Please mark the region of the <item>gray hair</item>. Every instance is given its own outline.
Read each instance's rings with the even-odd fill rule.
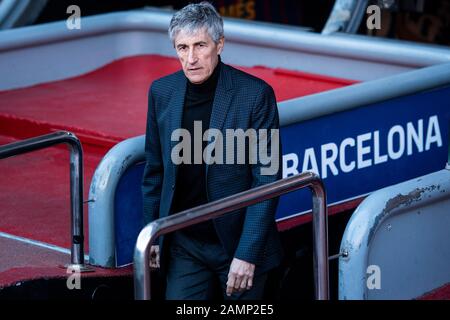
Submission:
[[[171,19],[168,31],[170,39],[174,43],[176,35],[182,30],[192,34],[205,27],[212,40],[216,43],[224,36],[223,25],[223,20],[214,7],[208,2],[204,1],[197,4],[190,4],[175,13]]]

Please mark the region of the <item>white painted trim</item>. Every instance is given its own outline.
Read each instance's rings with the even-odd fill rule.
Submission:
[[[0,231],[0,237],[12,240],[31,245],[57,252],[70,255],[71,253],[70,249],[65,248],[51,244],[50,244],[36,240],[14,235]],[[85,254],[85,261],[89,261],[89,256]]]
[[[356,196],[339,201],[331,203],[332,204],[327,204],[327,207],[337,205],[342,203],[347,202],[363,197],[365,197],[372,193],[373,192],[368,192],[370,193],[367,193]],[[312,209],[311,209],[304,211],[287,216],[276,220],[276,222],[279,222],[294,218],[308,213],[312,211]]]

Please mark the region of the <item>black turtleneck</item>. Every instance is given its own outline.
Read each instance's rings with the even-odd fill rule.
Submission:
[[[210,77],[204,82],[200,84],[194,84],[187,80],[187,85],[182,118],[182,127],[190,132],[191,140],[191,164],[180,164],[178,167],[176,187],[173,204],[173,213],[179,212],[208,202],[206,190],[206,166],[203,160],[203,154],[200,155],[202,160],[202,164],[194,164],[194,152],[193,148],[194,142],[194,132],[194,121],[201,121],[202,125],[202,135],[209,127],[215,93],[219,76],[221,63],[219,56],[219,61]],[[219,241],[212,221],[211,220],[190,227],[182,230],[184,234],[206,241]],[[204,140],[202,146],[202,153],[207,144]]]

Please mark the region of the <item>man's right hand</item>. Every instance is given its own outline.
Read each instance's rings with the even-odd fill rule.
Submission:
[[[152,245],[150,251],[150,268],[154,269],[159,268],[160,268],[160,254],[159,245]]]

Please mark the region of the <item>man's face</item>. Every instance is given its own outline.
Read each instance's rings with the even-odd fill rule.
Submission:
[[[211,75],[218,62],[218,56],[222,51],[224,43],[224,39],[222,37],[217,44],[211,38],[205,28],[202,28],[193,33],[188,33],[183,30],[179,31],[175,38],[174,45],[182,66],[184,73],[191,83],[200,84],[207,80]]]

